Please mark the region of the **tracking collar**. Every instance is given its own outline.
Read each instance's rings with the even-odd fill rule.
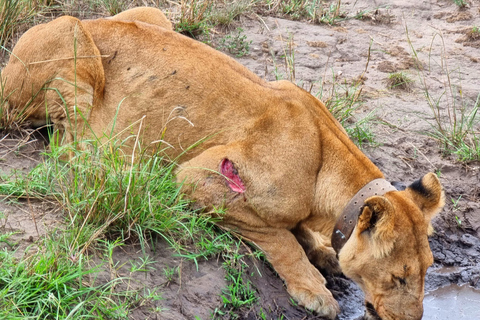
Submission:
[[[358,218],[362,211],[364,205],[364,201],[368,198],[376,195],[381,196],[390,191],[395,191],[397,190],[391,183],[384,179],[375,179],[367,184],[355,194],[355,195],[349,202],[337,220],[331,237],[331,244],[337,255],[349,239],[358,221]]]

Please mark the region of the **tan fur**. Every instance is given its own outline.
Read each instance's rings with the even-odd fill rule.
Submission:
[[[141,21],[150,24],[159,26],[168,30],[173,30],[172,24],[163,13],[161,10],[155,8],[147,7],[136,7],[120,13],[110,19],[116,20],[133,21]]]
[[[136,11],[127,11],[116,18],[85,21],[64,17],[31,29],[20,39],[2,75],[6,80],[5,92],[12,92],[9,101],[11,108],[24,108],[33,94],[40,92],[27,107],[31,121],[45,123],[48,118],[69,137],[108,139],[112,133],[119,139],[140,131],[143,148],[165,148],[166,155],[179,161],[177,180],[185,182],[183,190],[201,207],[227,207],[227,212],[221,223],[238,232],[264,250],[268,259],[287,285],[288,292],[301,304],[331,319],[339,312],[338,304],[325,286],[325,279],[309,260],[326,272],[339,272],[337,261],[329,240],[335,221],[351,197],[369,181],[384,176],[349,139],[342,128],[318,99],[288,81],[265,82],[232,59],[205,45],[168,30],[155,8]],[[353,235],[338,255],[342,271],[357,282],[365,292],[366,300],[373,305],[383,319],[421,319],[424,275],[432,260],[426,234],[429,221],[443,206],[442,188],[437,178],[430,174],[412,188],[368,199]],[[218,172],[225,158],[232,163],[245,189],[244,193],[234,191],[225,177]],[[56,91],[40,89],[56,87],[65,100],[66,109]],[[399,284],[392,274],[406,279],[406,285]],[[71,121],[76,115],[79,121],[68,122],[67,110]],[[185,150],[203,139],[199,146]],[[88,120],[89,128],[82,120]]]

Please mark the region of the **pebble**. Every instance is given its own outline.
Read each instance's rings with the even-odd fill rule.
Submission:
[[[477,246],[480,241],[479,239],[469,234],[463,234],[460,239],[460,242],[470,247]]]

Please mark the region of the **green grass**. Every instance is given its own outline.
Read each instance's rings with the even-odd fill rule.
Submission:
[[[313,5],[306,8],[307,9],[308,17],[315,23],[322,24],[326,24],[333,25],[340,21],[345,20],[346,14],[341,11],[341,1],[339,0],[335,3],[334,1],[326,6],[323,6],[323,1],[319,8],[315,8],[315,1],[313,1]]]
[[[465,8],[467,5],[469,3],[465,0],[453,0],[454,3],[460,8]]]
[[[184,34],[193,38],[197,38],[202,35],[208,35],[212,26],[211,22],[209,19],[209,15],[212,9],[212,0],[185,0],[179,2],[180,9],[180,13],[174,24],[175,31]]]
[[[240,253],[240,249],[241,241],[236,241],[236,246],[230,246],[229,250],[225,250],[222,255],[224,261],[223,266],[226,272],[226,279],[228,284],[221,295],[222,303],[222,307],[215,310],[213,317],[215,319],[235,319],[239,317],[236,312],[243,308],[250,308],[253,304],[257,302],[258,298],[256,294],[256,290],[253,285],[248,279],[248,275],[246,274],[247,266],[243,259],[245,255]]]
[[[283,51],[283,55],[279,56],[283,60],[281,65],[277,64],[276,59],[274,52],[271,52],[273,65],[274,66],[273,73],[274,77],[275,75],[275,80],[287,80],[291,82],[296,83],[295,70],[295,53],[294,34],[289,33],[287,39],[280,38],[283,43],[284,41]],[[282,66],[285,72],[281,71]]]
[[[220,39],[218,49],[226,51],[238,57],[242,57],[250,53],[250,44],[253,42],[247,40],[247,36],[243,32],[245,31],[241,28],[237,28],[236,31],[231,33]]]
[[[400,71],[402,72],[397,72],[389,74],[389,75],[386,82],[387,82],[387,87],[390,89],[397,89],[406,91],[410,91],[412,85],[414,81],[406,72]]]
[[[228,0],[221,1],[209,0],[186,0],[182,1],[176,0],[169,3],[176,4],[177,10],[172,15],[176,31],[197,39],[203,39],[207,38],[212,30],[218,27],[229,27],[239,16],[251,13],[259,15],[270,15],[284,17],[293,20],[303,20],[318,24],[326,24],[333,25],[350,18],[356,18],[366,13],[362,11],[351,17],[341,10],[341,0],[334,1],[329,3],[323,0],[293,0],[289,1],[279,0],[244,0],[240,1]]]
[[[341,0],[339,0],[328,3],[322,0],[293,0],[289,1],[279,0],[268,0],[264,1],[259,1],[255,3],[256,10],[259,14],[274,15],[287,18],[293,20],[306,20],[318,24],[326,24],[333,25],[346,19],[346,13],[341,11]]]
[[[235,267],[241,264],[242,256],[238,254],[239,240],[229,233],[217,229],[209,215],[203,215],[188,209],[189,202],[183,198],[172,174],[175,164],[165,161],[156,155],[144,155],[132,164],[129,157],[120,152],[120,146],[116,144],[100,149],[93,142],[86,152],[67,146],[52,145],[43,162],[27,174],[14,173],[10,176],[0,178],[0,194],[7,195],[7,200],[30,197],[54,200],[65,210],[65,228],[49,234],[37,244],[39,248],[36,255],[14,259],[14,252],[5,250],[0,265],[0,300],[5,314],[13,315],[11,319],[26,317],[42,318],[75,319],[82,317],[96,319],[124,319],[135,306],[152,299],[159,299],[161,295],[150,292],[117,289],[116,283],[127,279],[115,279],[108,282],[96,281],[97,273],[103,268],[117,269],[113,256],[113,249],[127,242],[138,242],[144,246],[153,238],[164,238],[176,251],[176,255],[196,262],[221,254],[225,260],[224,266],[231,281],[223,296],[225,305],[231,304],[228,312],[233,314],[237,308],[255,300],[255,292],[245,287],[240,278],[242,272],[232,273]],[[131,262],[131,273],[151,270],[153,262],[147,258]],[[92,266],[89,257],[90,251],[102,256],[105,262],[103,266]],[[163,270],[169,282],[179,273],[175,267]],[[74,156],[67,162],[62,161],[66,153]],[[5,236],[0,242],[8,241]],[[33,272],[36,277],[29,277]]]
[[[429,122],[431,129],[426,134],[437,140],[443,153],[447,155],[451,154],[456,156],[459,161],[466,162],[476,161],[480,160],[480,136],[478,111],[480,106],[480,93],[475,101],[470,101],[459,96],[450,101],[443,95],[436,97],[429,94],[427,89],[425,95],[431,111],[434,120]]]
[[[471,30],[467,32],[467,39],[471,41],[475,41],[480,39],[480,28],[477,26],[473,26]]]
[[[15,259],[13,252],[5,250],[0,263],[0,303],[6,315],[19,315],[8,319],[27,317],[43,318],[76,319],[82,317],[98,319],[126,318],[131,308],[141,300],[150,299],[153,295],[114,289],[116,281],[104,283],[95,280],[100,267],[91,267],[88,253],[93,252],[105,256],[106,266],[116,268],[112,256],[113,248],[128,242],[140,242],[144,247],[153,238],[163,238],[175,249],[178,255],[197,262],[228,250],[234,241],[230,234],[216,229],[211,218],[188,209],[189,202],[183,198],[172,174],[175,164],[167,162],[155,155],[144,155],[134,164],[114,146],[100,150],[92,144],[89,151],[72,150],[71,146],[52,146],[52,151],[45,154],[45,160],[25,176],[19,173],[0,178],[0,193],[10,199],[33,197],[57,201],[65,213],[65,228],[49,234],[38,243],[38,254]],[[132,272],[141,272],[151,268],[152,262],[147,259],[132,263]],[[68,163],[62,161],[64,154],[73,152],[74,156]]]
[[[183,242],[194,238],[198,227],[205,228],[210,224],[210,219],[188,209],[189,203],[180,192],[180,188],[173,178],[174,163],[165,161],[157,155],[142,154],[133,163],[128,155],[123,154],[120,144],[113,143],[108,147],[98,148],[95,143],[81,142],[88,150],[79,150],[71,145],[59,146],[51,142],[51,152],[45,153],[45,160],[26,175],[15,175],[0,178],[0,193],[12,197],[30,197],[55,199],[65,211],[70,223],[81,228],[88,226],[99,229],[97,233],[111,239],[128,236],[132,241],[148,238],[154,234],[161,236],[171,243],[176,249],[181,251]],[[77,245],[84,251],[88,248],[88,243],[80,241]],[[72,156],[69,162],[62,161],[68,156]]]
[[[121,279],[109,281],[101,281],[95,277],[98,267],[88,267],[88,258],[82,254],[74,256],[69,254],[68,246],[76,236],[73,231],[65,231],[53,233],[39,241],[37,250],[33,255],[16,258],[14,252],[6,250],[0,251],[0,319],[77,319],[81,317],[93,319],[116,319],[125,317],[128,299],[132,297],[132,292],[114,293],[111,288]]]
[[[350,138],[357,146],[362,147],[366,145],[375,146],[376,144],[375,137],[371,128],[375,122],[375,110],[371,111],[363,117],[356,116],[357,112],[362,108],[363,102],[361,97],[362,89],[359,84],[336,83],[333,77],[333,84],[329,92],[324,92],[323,88],[318,92],[316,96],[325,103],[326,106],[332,114],[340,123],[343,126]]]
[[[33,0],[0,0],[0,47],[7,47],[7,45],[16,33],[21,25],[31,21],[34,16],[38,13],[39,8]]]
[[[461,84],[462,77],[459,71],[455,84],[452,78],[453,73],[449,69],[448,62],[442,55],[440,67],[443,74],[444,89],[440,94],[436,95],[432,94],[427,83],[427,77],[423,69],[417,69],[418,76],[423,87],[424,95],[430,109],[429,117],[433,118],[433,120],[426,120],[430,125],[431,129],[424,133],[437,141],[444,155],[454,155],[459,161],[466,162],[476,161],[480,160],[480,117],[477,115],[480,107],[480,91],[473,100],[464,96]],[[432,39],[432,46],[437,36],[441,42],[443,50],[445,50],[445,44],[442,34],[437,34]],[[418,55],[410,40],[408,33],[408,29],[406,29],[408,42],[416,59],[418,60]]]
[[[335,25],[342,21],[350,19],[361,19],[371,11],[376,10],[360,10],[354,15],[350,15],[346,12],[342,10],[342,4],[341,0],[328,1],[322,0],[293,0],[289,1],[281,0],[265,0],[255,2],[255,8],[257,13],[263,15],[272,15],[282,17],[293,20],[298,20],[307,21],[314,24],[322,24]]]
[[[89,0],[100,6],[110,15],[112,16],[117,14],[128,9],[129,5],[132,1],[124,0]]]
[[[180,192],[180,187],[175,181],[173,175],[175,163],[165,160],[156,154],[139,154],[135,161],[121,151],[122,142],[111,143],[100,148],[95,141],[81,141],[76,143],[85,147],[87,151],[77,149],[76,144],[59,146],[52,135],[49,152],[44,153],[45,160],[26,175],[16,171],[9,176],[0,176],[0,194],[5,196],[3,201],[30,198],[46,199],[57,202],[64,212],[65,220],[62,229],[49,234],[37,244],[39,248],[37,255],[14,258],[14,252],[4,250],[1,264],[0,299],[5,314],[14,314],[11,319],[29,317],[47,319],[56,317],[60,319],[76,319],[82,317],[98,319],[126,318],[130,310],[141,301],[156,298],[156,294],[127,291],[115,288],[115,282],[100,283],[94,279],[101,267],[92,267],[88,254],[92,252],[105,257],[105,265],[116,268],[112,256],[113,248],[128,242],[140,243],[144,248],[153,238],[163,238],[177,251],[176,255],[191,259],[196,263],[202,259],[207,259],[226,250],[233,244],[233,237],[228,233],[217,230],[211,217],[189,209],[189,203]],[[151,267],[151,261],[142,260],[132,264],[132,272],[141,272]],[[39,290],[45,293],[41,296],[37,295]],[[63,161],[67,156],[71,159],[67,162]],[[37,276],[29,277],[32,273]]]
[[[217,1],[214,9],[210,12],[209,16],[209,20],[214,26],[228,27],[233,24],[235,20],[236,20],[243,14],[250,12],[253,8],[256,2],[255,0],[232,0],[228,1]]]

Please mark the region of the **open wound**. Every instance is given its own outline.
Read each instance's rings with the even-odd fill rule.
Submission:
[[[241,179],[238,174],[238,172],[234,165],[229,159],[225,158],[226,159],[223,159],[220,165],[220,172],[226,179],[227,184],[233,192],[244,193],[246,189]]]

